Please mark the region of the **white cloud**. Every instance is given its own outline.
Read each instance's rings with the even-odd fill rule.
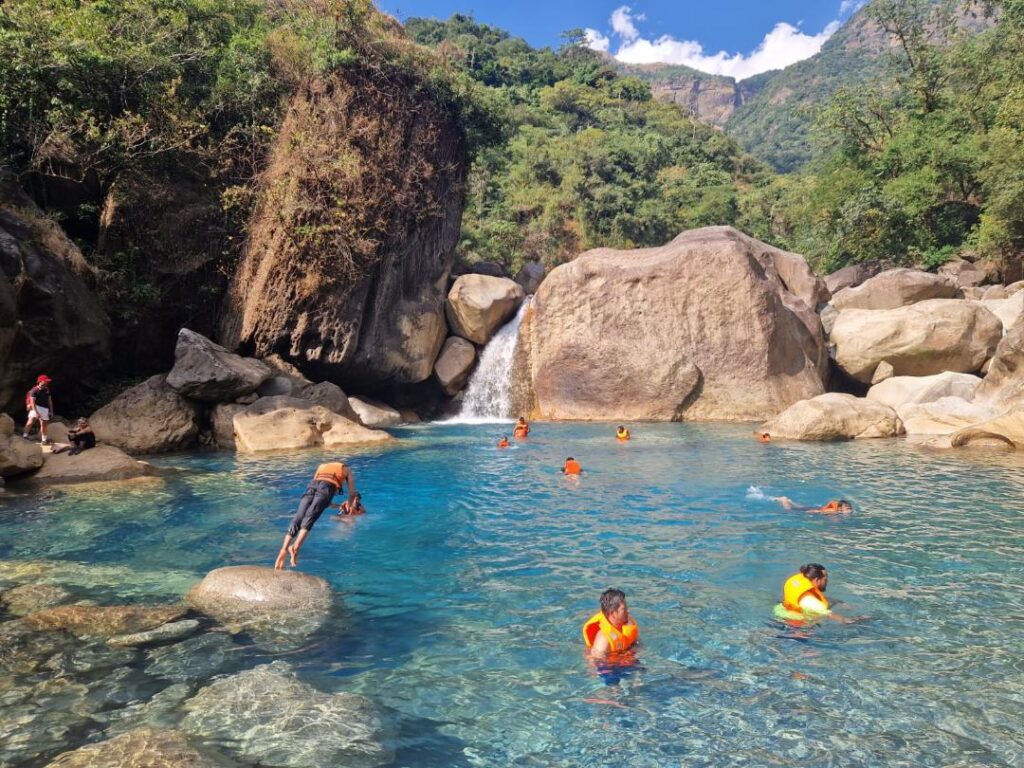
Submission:
[[[839,21],[830,22],[818,35],[808,35],[792,24],[780,22],[767,34],[755,50],[748,54],[724,52],[707,53],[700,42],[692,40],[681,40],[665,35],[652,40],[641,37],[635,23],[645,17],[633,14],[630,6],[621,6],[613,12],[610,21],[614,35],[619,38],[619,46],[614,55],[617,60],[628,63],[664,63],[685,65],[706,73],[729,76],[742,80],[765,71],[780,69],[813,56],[841,25]],[[611,39],[595,30],[587,30],[588,47],[607,52],[611,50]],[[856,3],[860,0],[843,0]]]
[[[592,50],[603,52],[608,52],[611,42],[609,37],[604,35],[598,31],[591,28],[584,28],[585,45]]]
[[[839,11],[840,16],[845,16],[846,14],[854,12],[861,9],[866,4],[867,0],[841,0]]]

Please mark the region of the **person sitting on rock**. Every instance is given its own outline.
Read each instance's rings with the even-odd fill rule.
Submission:
[[[630,431],[625,427],[620,425],[617,430],[616,436],[618,440],[623,442],[631,439]]]
[[[290,556],[291,567],[297,566],[298,554],[311,529],[332,501],[335,494],[341,491],[346,484],[348,488],[348,501],[350,508],[357,496],[353,474],[347,464],[339,462],[320,464],[301,499],[297,511],[292,520],[275,563],[275,570],[284,568],[286,554]]]
[[[66,450],[69,455],[76,455],[84,451],[96,447],[96,437],[89,424],[85,418],[80,418],[77,423],[75,429],[68,431],[68,438],[70,443],[56,445],[53,449],[53,453],[60,453]]]
[[[508,438],[507,435],[502,435],[501,439],[498,441],[497,446],[499,448],[507,448],[511,445]]]
[[[529,435],[530,429],[529,425],[523,416],[520,416],[514,428],[513,436],[518,439],[526,438]]]
[[[571,476],[577,476],[581,474],[583,470],[580,464],[575,458],[570,456],[566,460],[561,471],[564,475]]]
[[[361,501],[361,494],[356,492],[352,501],[346,501],[336,505],[330,505],[339,509],[338,516],[356,516],[363,515],[367,512]]]
[[[809,506],[797,504],[787,497],[781,496],[779,497],[773,497],[770,499],[777,502],[785,509],[791,511],[800,511],[827,514],[847,514],[852,512],[853,508],[851,503],[845,499],[831,500],[824,505],[820,506]]]
[[[51,382],[50,378],[44,374],[39,376],[36,385],[26,394],[26,408],[28,412],[28,417],[22,437],[28,439],[34,425],[38,421],[42,445],[49,444],[46,428],[53,414],[52,397],[48,386]]]

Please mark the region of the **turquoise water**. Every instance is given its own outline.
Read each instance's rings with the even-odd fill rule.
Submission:
[[[760,445],[741,426],[635,425],[628,445],[613,441],[613,425],[539,425],[529,441],[499,452],[494,426],[431,426],[397,431],[399,446],[350,458],[369,514],[356,520],[320,519],[299,566],[332,582],[344,607],[330,625],[299,649],[280,649],[211,632],[156,651],[126,651],[107,667],[69,664],[13,675],[0,688],[0,737],[16,719],[32,736],[0,747],[0,765],[31,765],[130,722],[139,705],[173,685],[192,692],[211,677],[282,657],[321,690],[363,693],[383,708],[392,727],[395,766],[725,766],[945,766],[1024,765],[1024,662],[1024,536],[1021,532],[1024,466],[1016,457],[929,454],[896,441],[817,445]],[[176,598],[206,571],[225,564],[271,563],[299,496],[322,453],[252,458],[221,454],[162,458],[155,463],[177,471],[154,483],[0,497],[0,582],[20,564],[41,559],[90,564],[75,595],[103,602]],[[602,588],[624,588],[642,632],[638,668],[601,677],[581,657],[580,624],[593,613]],[[804,562],[821,562],[831,569],[829,596],[841,612],[870,618],[863,624],[789,628],[771,619],[783,580]],[[840,519],[782,510],[750,488],[810,504],[843,495],[855,503],[855,514]],[[38,674],[68,679],[82,693],[72,706],[59,697],[31,706],[12,692],[20,685],[40,685]],[[586,474],[577,482],[557,472],[570,453],[582,462]],[[172,705],[161,717],[170,725],[178,715]]]

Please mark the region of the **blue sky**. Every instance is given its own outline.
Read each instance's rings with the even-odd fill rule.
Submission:
[[[378,0],[381,8],[402,18],[417,16],[445,18],[456,12],[470,13],[479,21],[501,27],[537,46],[557,45],[561,31],[579,26],[591,30],[592,46],[605,50],[621,60],[639,63],[655,61],[685,64],[710,72],[744,78],[762,71],[779,68],[814,54],[863,0],[667,0],[632,0],[615,2],[563,0]]]

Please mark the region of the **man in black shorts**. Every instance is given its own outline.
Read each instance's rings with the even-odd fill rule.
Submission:
[[[299,552],[311,529],[323,512],[331,503],[336,493],[348,485],[348,501],[351,506],[357,495],[351,470],[342,461],[320,465],[302,497],[297,511],[292,520],[275,563],[275,569],[279,570],[284,568],[286,554],[290,556],[290,565],[296,567]]]

